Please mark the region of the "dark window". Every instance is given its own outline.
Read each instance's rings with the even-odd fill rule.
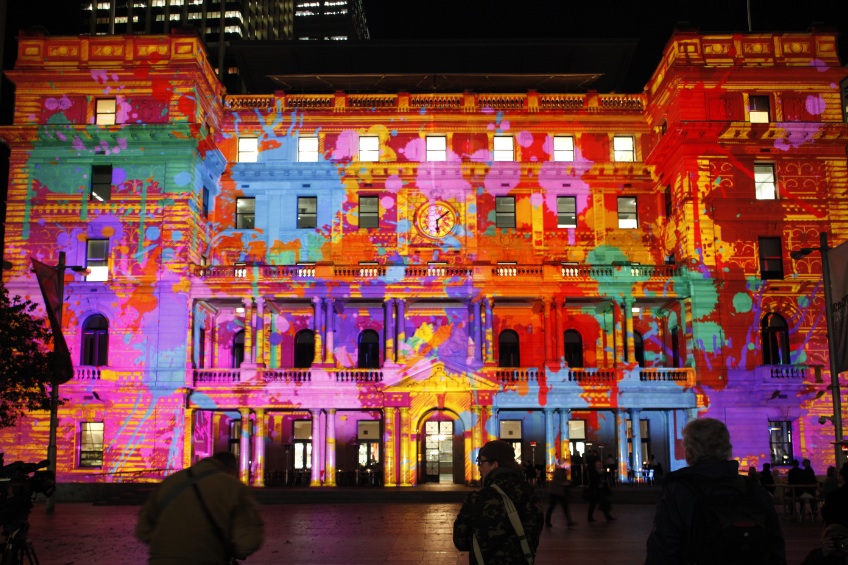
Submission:
[[[232,356],[232,368],[239,368],[244,361],[245,350],[244,337],[244,332],[240,331],[233,337]]]
[[[113,175],[112,174],[112,165],[93,165],[91,171],[90,201],[105,202],[111,200],[111,192]]]
[[[359,201],[359,228],[379,228],[379,202],[377,196],[360,196]]]
[[[236,229],[255,229],[255,198],[249,197],[236,198]]]
[[[204,186],[202,190],[202,214],[204,218],[208,218],[209,208],[209,202],[210,196],[209,189]]]
[[[644,350],[644,346],[643,337],[640,332],[634,332],[634,355],[636,360],[639,367],[645,367]]]
[[[567,330],[564,334],[564,349],[565,361],[568,367],[576,368],[583,367],[583,345],[581,335],[575,330]]]
[[[761,323],[761,335],[763,355],[763,363],[766,365],[787,365],[790,363],[789,340],[788,327],[786,321],[781,315],[774,313],[769,313],[764,316]]]
[[[760,267],[762,280],[775,279],[783,279],[782,248],[781,239],[778,237],[759,237]]]
[[[676,368],[681,366],[680,363],[680,353],[679,334],[679,330],[677,327],[673,327],[670,329],[671,337],[671,360],[672,364],[671,366]]]
[[[379,338],[377,332],[370,330],[365,330],[359,335],[358,352],[358,368],[380,368]]]
[[[301,330],[296,334],[295,339],[294,364],[294,368],[307,368],[311,367],[314,359],[315,351],[315,345],[314,332],[310,330]]]
[[[512,330],[504,330],[499,336],[498,340],[499,352],[499,367],[520,367],[520,362],[519,339],[518,334]]]
[[[203,327],[199,330],[198,341],[198,350],[197,367],[201,369],[205,367],[206,343],[206,331]]]
[[[298,197],[297,208],[297,228],[302,229],[317,228],[317,197]]]
[[[562,228],[572,228],[577,226],[576,219],[576,197],[572,196],[557,196],[557,227]]]
[[[673,213],[672,190],[670,186],[665,189],[664,196],[665,212],[666,218],[671,218]]]
[[[770,105],[769,96],[753,95],[749,97],[750,110],[749,111],[750,122],[755,123],[768,123],[770,120]]]
[[[83,326],[83,333],[81,357],[80,361],[81,365],[94,366],[104,366],[108,364],[108,321],[103,315],[95,314],[86,319]]]
[[[769,430],[771,461],[771,465],[789,465],[794,458],[792,442],[792,429],[790,421],[773,421],[769,420]]]
[[[515,205],[515,197],[503,196],[501,197],[496,197],[496,227],[501,228],[516,228]]]

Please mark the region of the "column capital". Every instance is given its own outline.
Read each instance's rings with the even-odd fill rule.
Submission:
[[[242,302],[245,308],[247,309],[251,308],[254,302],[253,297],[242,297]]]
[[[311,300],[312,303],[316,305],[320,305],[322,300],[322,298],[318,296],[313,296]]]
[[[265,297],[261,296],[259,296],[255,298],[255,302],[258,308],[260,308],[260,309],[264,307],[266,301]]]

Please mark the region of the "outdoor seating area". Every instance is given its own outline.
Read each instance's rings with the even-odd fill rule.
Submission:
[[[821,483],[802,485],[790,485],[785,482],[777,481],[774,486],[775,490],[773,494],[776,508],[784,514],[788,519],[797,521],[808,520],[815,522],[819,520],[823,500]]]

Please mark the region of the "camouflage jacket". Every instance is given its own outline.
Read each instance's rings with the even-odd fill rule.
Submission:
[[[500,467],[487,474],[482,489],[472,493],[466,498],[454,523],[453,532],[454,546],[461,551],[469,551],[469,564],[478,565],[472,546],[472,539],[476,535],[485,565],[512,565],[526,563],[518,537],[509,519],[501,497],[491,485],[495,482],[513,502],[520,516],[531,550],[535,556],[543,524],[543,519],[538,498],[533,489],[522,477],[519,472],[504,467]]]

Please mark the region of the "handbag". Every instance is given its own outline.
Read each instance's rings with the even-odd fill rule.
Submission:
[[[218,524],[212,516],[199,490],[191,468],[189,467],[187,472],[192,482],[192,486],[199,500],[202,509],[207,519],[212,525],[217,535],[223,543],[228,555],[232,555],[232,551],[230,543]],[[238,565],[238,560],[234,557],[227,557],[227,565]]]

